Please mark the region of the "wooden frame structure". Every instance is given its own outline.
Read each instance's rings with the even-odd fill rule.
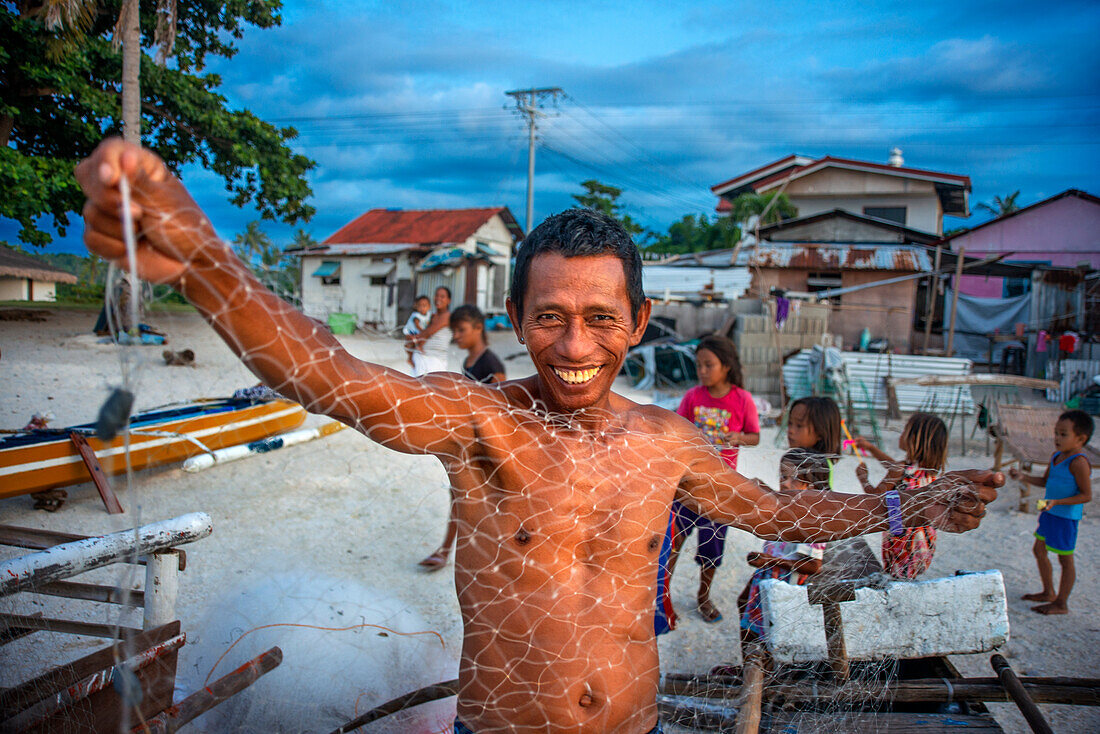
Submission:
[[[77,660],[49,669],[11,688],[0,689],[0,730],[7,732],[112,732],[132,730],[165,734],[172,732],[258,679],[281,663],[282,653],[276,646],[180,703],[173,705],[178,652],[187,641],[175,612],[179,573],[186,567],[186,555],[176,547],[198,540],[212,533],[210,517],[204,513],[195,513],[103,536],[91,537],[0,524],[0,544],[37,551],[0,563],[0,597],[25,593],[143,608],[143,629],[107,624],[12,613],[0,614],[0,647],[40,631],[111,639],[111,644]],[[140,564],[146,567],[144,592],[67,580],[90,570],[118,563]]]

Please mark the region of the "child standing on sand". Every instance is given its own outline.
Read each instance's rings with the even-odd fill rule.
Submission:
[[[855,446],[868,452],[887,467],[887,475],[878,486],[872,486],[863,481],[865,492],[880,494],[895,488],[901,482],[906,489],[917,489],[928,485],[941,475],[946,466],[948,437],[947,427],[941,419],[929,413],[918,412],[911,416],[899,437],[898,446],[905,454],[904,465],[898,463],[862,435],[855,440]],[[895,578],[910,581],[926,571],[935,555],[936,531],[933,527],[907,527],[900,535],[882,534],[882,557],[884,569]]]
[[[1042,478],[1022,473],[1014,466],[1010,471],[1011,476],[1033,486],[1045,487],[1045,498],[1039,502],[1040,511],[1033,549],[1043,587],[1041,592],[1023,595],[1023,600],[1043,602],[1032,610],[1042,614],[1066,614],[1068,610],[1068,599],[1076,578],[1074,556],[1078,525],[1083,515],[1083,505],[1091,500],[1091,465],[1082,450],[1093,434],[1094,426],[1092,418],[1082,410],[1070,410],[1061,415],[1054,428],[1054,443],[1056,450]],[[1056,594],[1053,582],[1053,574],[1048,551],[1057,555],[1061,568],[1060,582]]]
[[[503,382],[506,378],[504,364],[488,347],[488,342],[485,332],[485,316],[476,306],[466,305],[457,308],[451,313],[450,322],[454,343],[460,348],[466,350],[467,355],[463,363],[463,375],[470,380],[487,384]],[[457,523],[452,507],[444,540],[439,548],[430,555],[419,562],[420,566],[430,571],[438,570],[446,564],[457,534]]]
[[[502,382],[506,379],[504,365],[494,352],[488,348],[488,341],[485,331],[485,315],[474,305],[464,305],[454,310],[450,320],[454,343],[461,349],[466,351],[467,355],[463,363],[463,375],[469,379],[486,384]]]
[[[697,373],[700,384],[686,393],[677,411],[679,415],[694,423],[714,446],[718,447],[725,462],[734,470],[737,465],[738,447],[758,445],[760,431],[758,415],[752,396],[742,387],[742,371],[736,347],[728,338],[711,334],[701,339],[696,351]],[[710,599],[711,587],[717,568],[721,565],[728,526],[713,522],[697,514],[678,502],[673,502],[674,530],[665,588],[670,582],[680,548],[693,529],[698,531],[698,549],[694,560],[700,567],[700,583],[697,595],[698,610],[705,621],[712,623],[722,620],[722,614]]]
[[[791,449],[784,455],[780,464],[781,489],[785,491],[829,490],[833,482],[834,463],[841,450],[841,416],[836,403],[827,397],[808,397],[792,402],[788,418],[787,438]],[[756,570],[738,597],[740,615],[742,650],[765,635],[759,586],[764,579],[779,579],[794,584],[804,584],[807,576],[820,571],[825,543],[792,543],[781,541],[765,541],[763,552],[749,554],[748,561]]]

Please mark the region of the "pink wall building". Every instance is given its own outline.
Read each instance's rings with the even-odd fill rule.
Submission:
[[[968,257],[983,257],[991,254],[1010,253],[1003,261],[1009,263],[1039,263],[1071,268],[1084,265],[1092,269],[1100,269],[1100,198],[1077,189],[1070,189],[1055,196],[942,240],[957,254],[964,247]],[[1010,279],[980,276],[964,275],[961,280],[960,293],[981,297],[997,298],[1019,294],[1024,286]]]

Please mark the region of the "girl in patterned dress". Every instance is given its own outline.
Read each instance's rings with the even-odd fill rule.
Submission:
[[[792,449],[782,456],[780,464],[781,490],[788,492],[822,490],[827,491],[831,488],[835,461],[831,458],[839,455],[841,444],[841,416],[835,402],[826,397],[808,397],[793,402],[788,417],[788,442]],[[798,585],[805,584],[809,577],[821,570],[825,543],[793,543],[781,541],[765,541],[762,552],[748,554],[748,561],[756,570],[738,598],[740,614],[742,649],[744,653],[765,635],[759,585],[764,579],[777,579]]]
[[[946,468],[948,432],[943,421],[935,415],[919,412],[912,415],[902,431],[898,445],[905,454],[904,464],[899,464],[883,451],[864,437],[856,438],[856,445],[886,465],[887,475],[876,487],[865,483],[864,490],[869,493],[881,494],[901,483],[903,488],[911,490],[926,486],[936,479]],[[935,551],[936,531],[932,526],[907,527],[902,535],[895,536],[883,532],[882,558],[884,569],[892,576],[900,580],[911,580],[923,573],[931,564]]]

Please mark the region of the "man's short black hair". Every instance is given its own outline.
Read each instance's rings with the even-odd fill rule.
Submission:
[[[1068,421],[1072,424],[1074,432],[1080,436],[1084,436],[1086,444],[1091,438],[1094,431],[1094,421],[1085,411],[1078,409],[1063,412],[1059,417],[1059,421]]]
[[[512,280],[510,295],[518,316],[522,317],[530,266],[533,259],[543,253],[556,252],[565,257],[611,255],[622,261],[632,316],[635,321],[645,300],[642,284],[642,268],[640,255],[629,234],[617,220],[601,213],[587,209],[571,209],[549,217],[528,234],[518,249]]]

